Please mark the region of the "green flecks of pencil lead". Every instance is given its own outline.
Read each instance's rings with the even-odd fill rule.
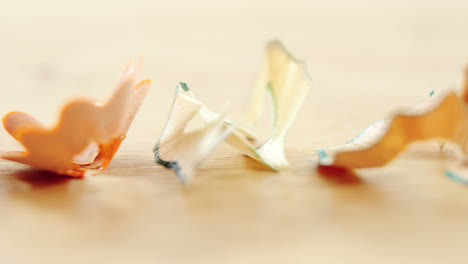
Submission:
[[[434,94],[434,90],[431,91],[429,96],[432,97]]]
[[[180,85],[182,88],[183,89],[186,91],[189,91],[190,90],[187,85],[186,83],[182,82],[180,82]]]

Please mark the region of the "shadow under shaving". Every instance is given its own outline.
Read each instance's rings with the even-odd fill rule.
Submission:
[[[28,204],[28,205],[46,210],[61,211],[72,210],[80,201],[83,196],[88,192],[82,183],[82,178],[77,178],[60,175],[50,172],[31,168],[29,169],[22,169],[3,174],[2,187],[5,187],[5,192],[0,193],[0,199],[15,201]],[[73,188],[70,188],[72,181],[78,184],[73,184]]]
[[[33,188],[39,189],[48,187],[56,185],[64,184],[71,180],[78,180],[83,178],[71,177],[57,174],[52,172],[46,171],[31,168],[27,169],[19,170],[11,174],[10,176],[17,180],[27,183]]]
[[[332,183],[340,185],[358,185],[364,183],[364,181],[353,171],[349,169],[345,168],[336,167],[322,166],[319,165],[317,168],[317,172],[319,173],[320,177]]]
[[[275,171],[263,163],[256,160],[248,156],[244,155],[242,155],[242,159],[244,163],[245,167],[251,170],[260,171],[268,171],[270,172]]]

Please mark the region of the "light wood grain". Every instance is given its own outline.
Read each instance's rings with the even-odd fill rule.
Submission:
[[[413,147],[385,168],[356,171],[355,175],[323,175],[310,162],[318,148],[342,143],[354,137],[369,124],[396,110],[408,108],[428,97],[433,89],[436,93],[455,88],[468,61],[468,4],[463,1],[282,1],[237,1],[222,3],[215,1],[162,3],[153,1],[80,1],[73,4],[62,1],[47,0],[28,3],[9,1],[0,7],[0,55],[3,86],[0,91],[0,114],[15,110],[27,111],[52,126],[60,109],[66,99],[76,96],[107,97],[128,59],[146,55],[142,76],[153,79],[153,86],[123,145],[106,171],[96,176],[78,180],[65,179],[6,161],[0,163],[0,263],[467,263],[466,246],[468,239],[468,189],[446,178],[442,173],[452,158],[450,153],[440,153],[436,146]],[[239,118],[261,61],[264,43],[273,38],[279,38],[295,56],[307,61],[314,85],[287,139],[287,154],[291,162],[291,169],[276,174],[222,144],[201,166],[190,186],[182,186],[172,172],[154,164],[151,149],[162,131],[178,80],[187,82],[197,97],[214,110],[222,110],[226,101],[230,100],[229,117]],[[12,150],[21,147],[4,132],[0,132],[1,149]]]

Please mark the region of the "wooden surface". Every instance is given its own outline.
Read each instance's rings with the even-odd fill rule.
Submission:
[[[347,142],[368,125],[396,110],[408,108],[428,97],[432,90],[438,93],[458,86],[464,66],[468,63],[468,5],[463,1],[324,1],[234,1],[228,4],[217,1],[159,3],[152,1],[79,1],[73,4],[55,0],[3,2],[0,9],[1,65],[0,114],[15,110],[28,111],[50,126],[55,123],[61,105],[69,98],[84,96],[103,99],[107,97],[128,59],[145,54],[143,76],[153,80],[153,86],[123,145],[106,171],[96,176],[78,180],[62,178],[7,161],[0,161],[0,263],[467,263],[466,245],[468,241],[468,188],[446,178],[443,173],[445,166],[452,161],[450,153],[439,153],[437,146],[414,146],[385,168],[358,170],[353,176],[318,173],[312,161],[318,148]],[[181,186],[174,173],[154,164],[151,150],[161,132],[168,114],[177,81],[187,82],[197,97],[214,110],[220,111],[229,100],[229,116],[236,120],[241,114],[261,61],[264,43],[273,38],[279,38],[295,56],[307,61],[314,85],[287,138],[286,151],[291,164],[290,169],[280,173],[271,172],[225,145],[220,146],[200,167],[191,185]],[[22,148],[3,130],[0,134],[0,149],[17,150]]]

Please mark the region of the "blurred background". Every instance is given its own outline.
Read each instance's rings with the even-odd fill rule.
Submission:
[[[228,98],[233,108],[241,107],[258,71],[266,41],[273,39],[280,39],[295,56],[307,62],[317,90],[321,92],[320,100],[309,99],[315,104],[327,103],[330,95],[336,105],[328,110],[340,115],[352,115],[336,108],[354,99],[371,98],[381,95],[381,90],[393,91],[386,96],[396,96],[399,100],[388,100],[389,104],[407,105],[415,102],[412,97],[401,98],[411,90],[421,94],[455,85],[468,59],[468,32],[465,1],[368,1],[364,0],[344,1],[166,1],[45,1],[3,1],[0,15],[2,72],[6,86],[2,91],[1,113],[17,108],[33,113],[38,107],[21,99],[26,94],[39,100],[50,100],[41,107],[57,108],[69,97],[80,95],[105,98],[125,64],[131,59],[137,60],[143,54],[145,58],[143,77],[153,79],[153,88],[147,101],[168,110],[174,86],[180,81],[186,81],[201,100],[210,96],[221,99],[209,101],[213,109],[221,109]],[[366,99],[369,108],[374,108],[374,119],[380,119],[390,108],[379,109],[379,104]],[[144,129],[159,134],[161,122],[154,122]],[[44,115],[38,114],[41,120],[52,122],[57,118],[44,111]],[[158,116],[144,113],[150,119]]]
[[[343,143],[354,137],[369,124],[386,116],[393,111],[410,107],[428,97],[433,90],[437,93],[457,88],[468,59],[468,1],[382,1],[366,0],[262,1],[252,0],[222,1],[151,1],[147,0],[19,1],[3,0],[0,4],[0,68],[3,84],[0,90],[0,112],[2,116],[13,110],[26,111],[51,126],[56,122],[60,107],[74,96],[107,99],[122,69],[130,59],[136,60],[144,54],[142,78],[152,78],[152,87],[121,149],[108,170],[101,175],[80,181],[51,181],[38,177],[24,166],[2,161],[0,185],[0,263],[79,263],[286,263],[344,263],[440,263],[450,259],[449,263],[465,263],[467,206],[459,196],[466,198],[466,190],[433,173],[443,167],[439,164],[429,164],[416,155],[405,157],[418,170],[407,172],[405,160],[382,171],[364,172],[361,176],[369,183],[353,187],[337,187],[317,177],[312,165],[304,161],[314,157],[317,148]],[[287,150],[294,169],[277,175],[256,167],[224,146],[201,166],[197,183],[188,188],[181,187],[172,173],[152,164],[151,147],[158,138],[166,121],[177,82],[186,82],[198,98],[213,110],[221,111],[229,100],[229,116],[236,120],[241,114],[261,63],[266,42],[277,38],[298,58],[306,61],[314,84],[289,136]],[[0,150],[22,149],[3,130],[0,134]],[[222,169],[224,176],[216,176]]]

